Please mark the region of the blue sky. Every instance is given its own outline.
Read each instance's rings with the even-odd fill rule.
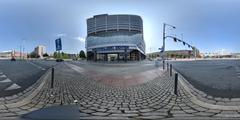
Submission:
[[[146,44],[146,51],[151,52],[155,51],[162,46],[162,29],[164,22],[176,26],[176,30],[167,29],[167,34],[172,35],[176,34],[180,39],[182,33],[184,40],[195,46],[202,52],[215,52],[220,50],[224,50],[230,52],[240,52],[240,21],[240,16],[239,12],[240,8],[240,0],[157,0],[37,0],[0,0],[0,51],[10,50],[14,49],[19,50],[21,45],[25,45],[25,51],[31,52],[38,45],[46,45],[48,52],[52,53],[55,49],[54,40],[59,37],[62,37],[63,51],[71,53],[76,53],[85,48],[84,40],[86,36],[86,19],[97,14],[134,14],[139,15],[143,18],[144,32],[144,37]],[[166,44],[166,50],[189,49],[180,43],[174,43],[172,39],[167,39]]]

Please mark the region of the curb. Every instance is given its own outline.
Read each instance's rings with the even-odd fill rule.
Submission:
[[[179,74],[179,81],[182,86],[186,92],[188,92],[191,96],[190,100],[194,103],[206,108],[212,109],[229,110],[240,110],[240,106],[238,105],[221,105],[208,103],[208,101],[214,101],[207,98],[205,98],[201,95],[207,96],[205,95],[208,95],[203,92],[199,90],[198,90],[191,85],[180,73],[175,70],[172,70],[175,72]],[[204,98],[199,98],[199,97],[203,97]],[[203,101],[201,100],[206,99]],[[231,102],[230,100],[229,102]],[[199,92],[196,92],[197,91]],[[200,93],[202,94],[199,94]]]
[[[16,102],[2,105],[0,105],[0,109],[3,108],[12,108],[19,107],[30,102],[31,102],[31,101],[39,92],[42,88],[45,83],[51,72],[51,69],[49,69],[37,80],[40,81],[36,83],[31,86],[32,87],[26,88],[29,89],[29,88],[32,90],[28,90],[30,91],[24,93],[24,91],[21,96],[18,97],[22,97],[23,96],[24,98]],[[37,86],[35,90],[33,86]],[[30,92],[32,93],[29,93]]]

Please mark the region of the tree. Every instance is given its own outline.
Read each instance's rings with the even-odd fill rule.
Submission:
[[[50,56],[46,53],[42,55],[44,56],[42,57],[48,57]]]
[[[58,58],[58,52],[54,52],[54,53],[53,57],[56,58]]]
[[[79,57],[83,59],[87,58],[86,57],[85,53],[82,49],[79,54]]]
[[[33,52],[28,56],[31,58],[37,58],[39,56],[34,52]]]

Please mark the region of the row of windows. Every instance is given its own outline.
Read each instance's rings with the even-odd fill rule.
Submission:
[[[115,29],[126,29],[130,31],[133,30],[137,30],[141,32],[143,31],[143,25],[141,17],[133,15],[99,15],[101,16],[96,16],[87,20],[87,28],[88,34],[95,32],[104,31]]]
[[[135,45],[141,50],[144,52],[145,50],[145,43],[143,39],[143,35],[141,34],[135,34],[130,36],[124,35],[120,35],[104,37],[92,36],[87,37],[86,44],[87,49],[90,48],[98,46],[116,45],[130,44]]]

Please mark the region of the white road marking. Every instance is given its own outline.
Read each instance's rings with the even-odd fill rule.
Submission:
[[[7,79],[0,81],[0,83],[12,82],[8,77]]]
[[[42,70],[46,70],[46,69],[40,66],[33,63],[29,61],[27,62],[34,66]]]
[[[1,75],[0,78],[5,78],[7,76],[5,75]]]
[[[21,88],[22,87],[18,85],[14,83],[15,84],[13,84],[9,87],[4,90],[8,91],[6,90],[12,90]]]

